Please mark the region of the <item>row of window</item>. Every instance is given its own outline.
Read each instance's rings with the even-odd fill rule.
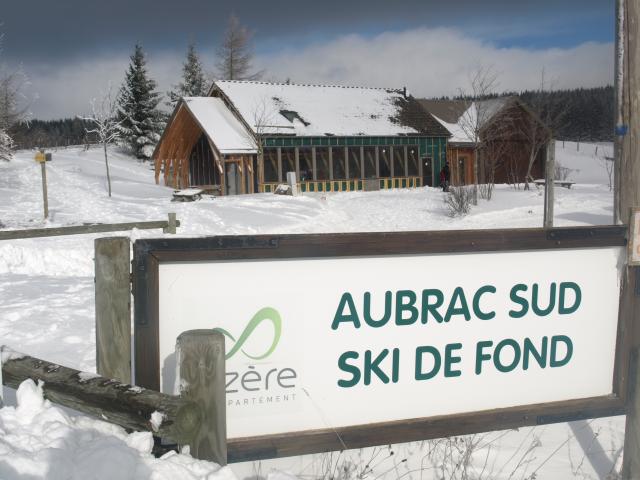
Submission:
[[[420,162],[418,145],[410,146],[318,147],[264,148],[264,179],[265,183],[281,182],[289,171],[297,172],[299,180],[322,180],[401,177],[418,176]],[[296,166],[296,151],[299,159]]]

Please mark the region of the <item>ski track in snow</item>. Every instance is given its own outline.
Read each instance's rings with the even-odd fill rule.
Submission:
[[[33,160],[33,152],[20,152],[11,163],[0,162],[0,223],[7,229],[36,228],[100,222],[109,223],[166,219],[167,212],[176,212],[181,225],[178,231],[181,236],[248,234],[387,231],[536,227],[543,224],[543,189],[515,190],[507,186],[497,186],[492,201],[481,201],[466,217],[448,217],[443,194],[437,187],[373,192],[325,193],[309,194],[294,198],[267,194],[211,198],[191,203],[171,203],[171,188],[156,185],[151,166],[136,161],[116,150],[110,152],[113,198],[107,198],[102,149],[85,150],[72,148],[53,152],[53,161],[46,164],[51,217],[47,222],[42,219],[40,166]],[[100,236],[129,235],[132,239],[163,236],[160,230],[127,232],[5,241],[0,241],[0,344],[44,359],[89,372],[95,372],[93,241]],[[556,188],[555,222],[563,226],[611,223],[613,198],[601,159],[610,152],[610,145],[600,145],[596,156],[595,145],[581,144],[579,153],[575,144],[558,142],[556,157],[561,164],[571,169],[578,184],[571,189]],[[539,463],[572,434],[565,424],[507,433],[496,432],[493,447],[502,459],[508,459],[522,441],[539,435],[542,445],[535,455]],[[540,478],[573,478],[572,467],[568,461],[568,452],[580,460],[582,453],[575,442],[570,442],[538,472]],[[605,448],[621,444],[624,433],[624,417],[596,420],[592,424]],[[273,465],[307,475],[319,466],[318,455],[263,463],[263,471]],[[254,465],[238,465],[233,469],[248,475],[255,471]],[[590,475],[594,474],[585,460],[582,468]],[[510,471],[506,470],[496,478],[507,478]],[[0,448],[0,465],[5,451]]]

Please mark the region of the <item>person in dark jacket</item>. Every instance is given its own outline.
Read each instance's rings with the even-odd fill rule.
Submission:
[[[450,180],[450,168],[448,163],[447,161],[441,170],[440,175],[440,181],[443,192],[447,192],[449,188]]]

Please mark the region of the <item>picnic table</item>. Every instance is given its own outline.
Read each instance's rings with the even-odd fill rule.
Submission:
[[[189,188],[185,189],[179,190],[174,190],[173,195],[172,201],[189,202],[199,200],[204,192],[204,190],[197,188]]]
[[[575,182],[562,180],[554,180],[554,185],[564,187],[568,189],[572,188],[570,187],[575,184]],[[533,181],[536,185],[540,185],[544,186],[546,184],[546,180],[544,179],[538,179]]]

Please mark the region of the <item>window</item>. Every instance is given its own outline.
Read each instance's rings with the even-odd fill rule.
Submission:
[[[300,181],[306,181],[313,180],[313,171],[312,152],[312,148],[308,147],[299,147],[299,159],[300,177]]]
[[[345,158],[345,147],[335,147],[332,149],[333,163],[333,167],[334,179],[346,179]]]
[[[419,151],[418,146],[412,145],[414,146],[408,146],[407,150],[408,172],[409,176],[419,176]]]
[[[379,149],[379,162],[380,178],[389,178],[391,173],[390,146],[380,146]]]
[[[360,150],[360,146],[356,147],[348,147],[349,176],[349,178],[353,179],[358,178],[362,178],[361,165]]]
[[[265,183],[273,183],[278,182],[277,152],[277,148],[265,148],[263,152],[263,156],[264,180]]]
[[[316,160],[317,180],[326,180],[330,179],[329,153],[329,148],[325,147],[316,147]]]
[[[364,172],[366,178],[377,178],[376,167],[376,147],[364,147]]]
[[[287,172],[296,172],[295,157],[295,148],[282,148],[281,150],[283,179],[284,178],[286,179]]]
[[[393,149],[394,174],[394,177],[405,177],[404,146],[395,146]]]

